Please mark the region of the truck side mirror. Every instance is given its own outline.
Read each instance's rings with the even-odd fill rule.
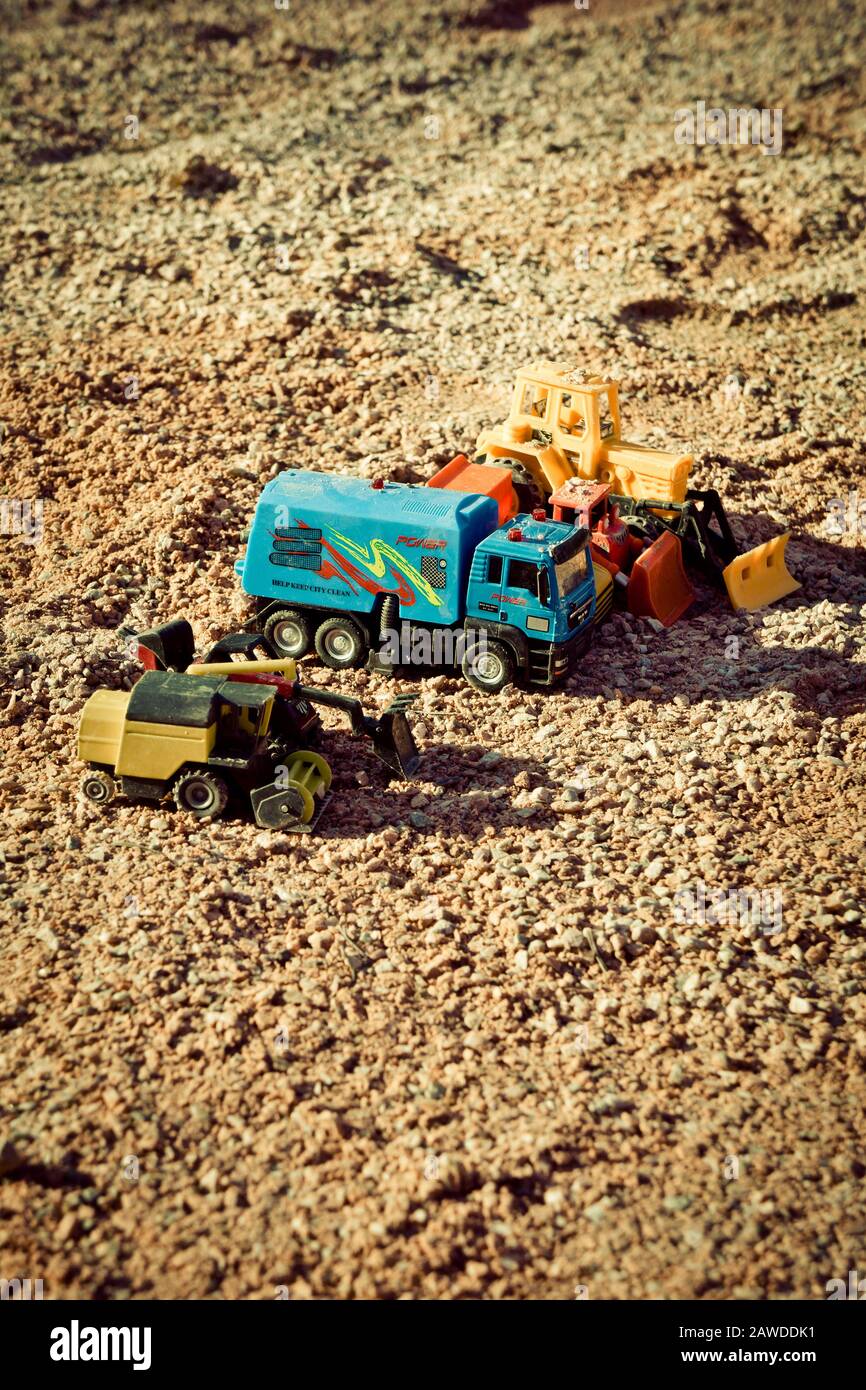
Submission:
[[[544,606],[548,606],[550,597],[550,590],[548,570],[544,567],[539,567],[537,581],[537,596],[540,603]]]

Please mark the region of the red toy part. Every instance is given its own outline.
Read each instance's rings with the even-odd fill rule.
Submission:
[[[241,663],[237,663],[239,667],[238,673],[232,672],[231,677],[233,682],[265,684],[274,686],[281,697],[290,700],[294,698],[296,682],[287,679],[277,673],[259,672],[244,672],[241,668]]]
[[[613,506],[603,514],[592,534],[592,538],[599,550],[606,552],[619,567],[628,569],[636,556],[642,548],[642,541],[631,535],[625,522],[620,518],[617,508]]]
[[[666,627],[670,627],[689,607],[695,596],[683,565],[682,548],[679,539],[670,532],[666,532],[639,554],[631,569],[628,588],[628,609],[636,616],[655,617]]]
[[[603,517],[607,515],[607,499],[611,491],[610,484],[575,478],[571,478],[564,482],[551,495],[549,500],[554,520],[584,525],[594,532]]]
[[[590,526],[591,535],[591,554],[593,561],[616,577],[619,573],[628,576],[626,595],[629,610],[635,615],[655,618],[666,627],[671,626],[691,604],[695,595],[684,570],[681,543],[670,531],[649,545],[639,536],[633,534],[619,514],[617,506],[609,503],[610,485],[572,477],[564,483],[550,496],[554,519]]]
[[[596,545],[594,538],[590,544],[590,553],[593,564],[596,564],[608,571],[614,577],[620,572],[621,567],[616,561],[612,560],[608,552],[604,549]]]

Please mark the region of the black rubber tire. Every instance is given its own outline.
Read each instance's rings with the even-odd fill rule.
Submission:
[[[284,608],[275,611],[268,618],[264,626],[263,635],[279,658],[288,657],[299,659],[309,651],[312,644],[311,626],[308,618],[300,609]]]
[[[224,780],[205,769],[194,768],[182,773],[175,783],[172,790],[175,803],[179,809],[199,820],[212,820],[218,818],[225,809],[229,798],[229,790]]]
[[[86,799],[95,805],[105,805],[112,800],[117,791],[117,785],[110,773],[102,769],[90,769],[82,779],[81,790]]]
[[[473,653],[464,655],[462,663],[462,671],[465,678],[472,686],[484,693],[495,694],[514,681],[515,671],[515,660],[511,649],[503,643],[496,640],[487,640],[485,650],[482,654]]]
[[[331,669],[340,670],[358,668],[365,663],[368,653],[368,640],[363,630],[353,619],[343,616],[327,618],[318,628],[315,635],[315,647],[320,660]]]

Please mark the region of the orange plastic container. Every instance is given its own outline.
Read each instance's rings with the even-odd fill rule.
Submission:
[[[491,496],[496,500],[499,508],[499,525],[514,517],[516,508],[510,469],[471,462],[465,455],[459,454],[427,481],[426,486],[446,489],[471,494]]]

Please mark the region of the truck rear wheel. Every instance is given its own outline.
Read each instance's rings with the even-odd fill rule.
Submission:
[[[317,630],[315,637],[315,646],[317,653],[324,664],[335,670],[355,668],[362,666],[366,658],[368,647],[366,636],[358,624],[348,617],[333,617],[324,621]]]
[[[497,693],[514,680],[515,668],[514,656],[509,648],[499,641],[488,640],[480,650],[471,650],[463,657],[462,666],[463,674],[467,681],[477,689],[485,693]]]
[[[309,650],[312,641],[309,621],[304,613],[295,609],[280,609],[271,614],[264,626],[263,635],[280,657],[302,658]]]
[[[226,783],[220,778],[205,770],[194,769],[183,773],[174,784],[173,795],[177,807],[200,820],[215,819],[221,815],[227,804],[229,795]]]

